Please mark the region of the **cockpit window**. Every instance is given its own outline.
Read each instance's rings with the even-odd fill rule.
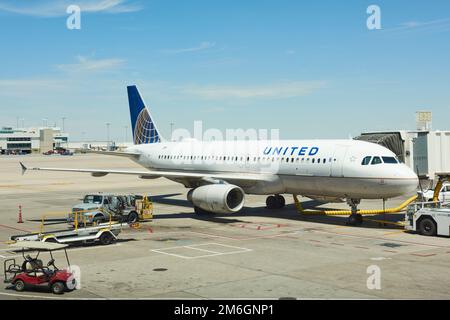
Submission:
[[[363,159],[361,164],[364,165],[369,165],[372,157],[370,156],[368,156]]]
[[[384,163],[389,164],[397,164],[398,162],[395,157],[382,157]]]
[[[371,165],[375,165],[383,163],[382,162],[382,161],[380,157],[374,157],[372,160]]]

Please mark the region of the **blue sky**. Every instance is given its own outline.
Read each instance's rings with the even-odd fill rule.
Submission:
[[[46,117],[49,124],[61,125],[61,118],[66,117],[66,129],[76,141],[83,136],[93,139],[106,139],[106,122],[111,122],[111,138],[122,141],[129,122],[126,85],[137,84],[164,136],[168,136],[171,121],[178,127],[192,129],[194,120],[203,120],[204,128],[280,128],[281,138],[346,138],[368,130],[415,129],[415,110],[431,110],[434,116],[433,127],[440,130],[450,129],[450,4],[447,0],[421,1],[392,0],[300,1],[274,0],[224,1],[198,0],[186,1],[158,0],[134,1],[116,0],[50,1],[0,0],[0,28],[1,44],[0,93],[1,125],[15,126],[17,117],[24,119],[25,126],[40,125]],[[81,8],[81,30],[66,29],[66,7],[70,4],[79,4]],[[381,8],[382,30],[368,30],[366,8],[374,3]]]

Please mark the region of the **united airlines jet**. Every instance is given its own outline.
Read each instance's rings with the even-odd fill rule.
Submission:
[[[347,201],[352,209],[352,214],[349,221],[362,221],[356,210],[361,199],[388,199],[415,191],[418,184],[418,177],[411,169],[397,159],[394,153],[379,145],[362,141],[350,140],[284,140],[200,141],[193,139],[185,139],[178,142],[164,141],[149,111],[135,86],[128,86],[128,96],[134,145],[121,152],[101,152],[104,154],[128,157],[146,169],[141,171],[47,168],[31,168],[35,170],[86,172],[98,177],[113,174],[136,175],[143,179],[166,178],[182,184],[190,190],[186,196],[192,204],[196,213],[235,213],[242,209],[246,194],[267,195],[266,204],[269,209],[281,208],[285,206],[285,200],[282,194],[294,194],[329,202]],[[26,167],[21,163],[24,172]]]

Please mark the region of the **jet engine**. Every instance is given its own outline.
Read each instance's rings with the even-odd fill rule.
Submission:
[[[198,187],[189,191],[187,197],[190,202],[195,206],[206,211],[214,213],[236,213],[243,208],[245,195],[243,190],[238,186],[227,184],[211,184]]]

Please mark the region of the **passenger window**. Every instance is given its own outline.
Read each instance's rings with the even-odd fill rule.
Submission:
[[[370,156],[368,156],[363,159],[361,164],[364,165],[369,165],[372,157]]]
[[[383,163],[382,162],[382,161],[380,157],[374,157],[372,160],[371,165],[375,165]]]
[[[315,163],[315,158],[313,158],[312,161],[312,163]]]

